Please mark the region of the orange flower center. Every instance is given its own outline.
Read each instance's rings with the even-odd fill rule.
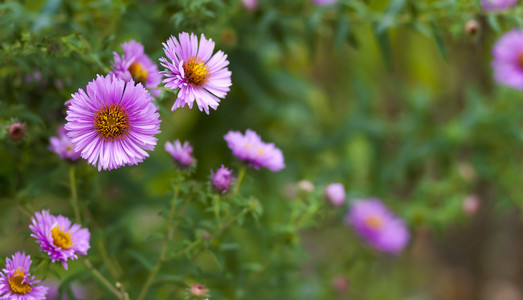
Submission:
[[[65,250],[70,248],[72,246],[72,242],[71,235],[69,231],[65,232],[61,230],[58,226],[54,226],[51,231],[54,245],[61,248]]]
[[[381,217],[373,215],[373,216],[368,217],[365,222],[366,222],[367,225],[373,229],[378,230],[382,228],[383,226],[383,221]]]
[[[193,56],[188,59],[188,60],[184,62],[183,66],[185,75],[184,77],[186,82],[194,86],[200,87],[204,85],[208,80],[211,74],[210,74],[208,66],[206,65],[204,61],[197,57]]]
[[[12,292],[16,294],[26,294],[30,292],[32,288],[31,287],[29,283],[24,281],[24,277],[25,275],[24,271],[20,268],[18,268],[18,270],[14,272],[12,276],[9,277],[8,282]]]
[[[94,123],[95,128],[101,136],[107,139],[111,139],[120,137],[128,131],[129,127],[128,114],[120,104],[112,104],[102,108],[95,114]]]
[[[518,58],[518,64],[520,68],[523,68],[523,52],[521,52]]]
[[[148,78],[148,73],[144,65],[138,62],[133,62],[128,69],[132,76],[134,81],[137,82],[141,82],[144,86]]]

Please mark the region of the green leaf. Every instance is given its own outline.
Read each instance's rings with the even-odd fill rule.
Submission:
[[[336,51],[340,50],[343,43],[348,37],[350,30],[350,23],[342,16],[339,17],[336,35],[335,40],[335,47]]]
[[[445,60],[448,60],[447,52],[445,44],[440,30],[436,25],[435,23],[431,23],[431,27],[432,33],[438,47],[438,49],[440,53]]]
[[[377,27],[375,27],[375,34],[382,56],[387,67],[387,69],[391,70],[393,65],[392,61],[391,46],[389,36],[387,31],[379,32]]]
[[[153,263],[151,262],[146,258],[139,252],[131,249],[127,249],[126,252],[129,255],[135,259],[141,264],[148,270],[151,271],[154,267]]]

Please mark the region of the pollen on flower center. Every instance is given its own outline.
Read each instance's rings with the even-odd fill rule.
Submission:
[[[55,226],[51,231],[54,245],[61,248],[65,250],[70,248],[72,246],[72,242],[71,235],[69,232],[65,232],[61,230],[58,226]]]
[[[371,216],[366,219],[366,224],[370,227],[377,230],[381,229],[383,226],[383,219],[378,216]]]
[[[107,139],[111,139],[120,137],[126,134],[129,128],[128,114],[120,104],[111,104],[111,105],[103,107],[95,114],[94,122],[94,126],[97,131],[103,138]]]
[[[184,62],[183,66],[184,70],[184,75],[185,81],[191,85],[200,87],[206,83],[211,75],[208,67],[202,59],[192,56],[188,60]]]
[[[11,289],[13,293],[18,294],[26,294],[30,292],[32,288],[30,284],[24,280],[25,275],[23,271],[20,267],[17,271],[16,271],[9,277],[8,282]]]
[[[134,81],[136,82],[140,82],[145,85],[146,80],[147,82],[148,77],[148,73],[144,65],[138,62],[133,62],[128,69],[132,76]]]

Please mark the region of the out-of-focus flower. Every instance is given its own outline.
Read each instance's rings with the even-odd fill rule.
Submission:
[[[118,168],[125,165],[136,165],[150,155],[144,150],[154,150],[157,140],[155,135],[159,133],[160,123],[157,107],[152,102],[153,98],[142,85],[135,85],[131,82],[127,83],[111,74],[105,77],[99,76],[87,84],[87,93],[82,89],[75,93],[68,107],[65,127],[68,135],[75,145],[75,151],[81,152],[81,157],[88,160],[90,164],[94,165],[98,164],[98,170],[109,170]]]
[[[313,2],[317,5],[321,5],[319,6],[332,4],[338,2],[338,0],[313,0]]]
[[[308,193],[312,193],[314,191],[314,187],[313,183],[308,180],[300,180],[297,185],[299,189],[303,191]]]
[[[494,59],[491,66],[494,68],[494,78],[498,83],[509,86],[516,89],[523,90],[523,33],[520,29],[515,29],[503,35],[496,43],[493,48],[493,55]]]
[[[472,181],[476,179],[476,172],[474,168],[471,164],[464,162],[463,163],[459,163],[458,167],[458,171],[461,176],[466,180],[468,181]]]
[[[61,261],[65,269],[68,269],[67,260],[72,259],[77,259],[77,254],[87,255],[87,252],[90,247],[89,239],[91,234],[87,228],[81,228],[81,224],[72,224],[68,218],[60,215],[58,216],[51,215],[46,209],[40,212],[36,212],[34,217],[32,217],[32,223],[29,227],[32,232],[31,236],[37,239],[37,243],[40,245],[42,252],[47,252],[53,262],[57,261]]]
[[[190,288],[190,294],[193,296],[197,297],[201,297],[206,296],[207,292],[208,292],[206,287],[204,285],[200,284],[192,284]]]
[[[335,276],[332,280],[332,286],[335,291],[341,293],[347,291],[349,287],[349,280],[345,277],[347,276],[339,275],[337,276]]]
[[[214,189],[218,192],[223,194],[229,191],[233,179],[232,175],[232,171],[222,165],[221,167],[217,169],[215,174],[211,169],[212,183]]]
[[[47,296],[47,300],[69,300],[68,294],[64,292],[60,298],[59,297],[59,288],[60,284],[58,282],[54,281],[47,281],[47,280],[43,283],[49,288]],[[72,284],[71,286],[71,290],[75,298],[84,299],[88,299],[88,295],[83,287],[77,284]]]
[[[247,10],[251,11],[255,11],[258,7],[259,3],[258,4],[258,0],[241,0],[243,5]]]
[[[41,300],[46,299],[48,288],[42,285],[37,285],[41,281],[36,279],[28,272],[32,263],[30,256],[23,253],[17,252],[11,258],[6,258],[6,265],[2,272],[0,280],[0,299],[13,300]]]
[[[185,169],[191,167],[195,161],[192,155],[193,149],[189,142],[185,141],[183,146],[179,140],[175,140],[173,143],[169,142],[165,142],[165,150],[172,155],[176,163],[181,169]]]
[[[476,215],[480,207],[480,200],[478,196],[473,194],[469,195],[464,199],[463,204],[463,210],[466,215],[470,217]]]
[[[176,89],[180,88],[177,98],[172,107],[172,111],[187,104],[191,109],[195,101],[200,111],[204,111],[209,115],[209,107],[216,110],[219,104],[221,98],[225,97],[231,85],[231,73],[226,66],[230,63],[227,59],[227,55],[220,51],[213,55],[214,43],[210,38],[208,41],[202,33],[199,43],[196,35],[184,32],[179,34],[178,40],[173,35],[163,45],[166,58],[161,57],[160,62],[167,70],[160,72],[167,77],[163,80],[166,88]]]
[[[490,12],[497,12],[511,8],[516,5],[518,0],[481,0],[481,4],[484,9]]]
[[[356,201],[352,204],[349,212],[346,218],[346,222],[355,229],[356,233],[361,237],[367,240],[369,244],[380,251],[396,254],[402,251],[409,241],[410,235],[406,226],[403,220],[394,216],[380,200],[371,198]]]
[[[142,83],[146,88],[150,89],[151,94],[157,97],[160,96],[160,90],[155,89],[160,84],[162,77],[157,66],[144,52],[144,47],[141,43],[131,40],[120,45],[125,53],[121,56],[114,51],[114,55],[112,69],[113,67],[112,73],[121,79],[127,82],[132,80],[137,83]]]
[[[8,130],[9,136],[12,140],[19,140],[23,138],[25,134],[25,127],[26,129],[25,123],[16,122],[8,126]]]
[[[325,196],[328,201],[332,204],[336,206],[341,206],[346,200],[346,195],[344,186],[340,183],[330,183],[325,189]]]
[[[229,131],[224,137],[228,144],[228,147],[232,150],[233,154],[251,167],[258,169],[261,167],[265,167],[273,171],[279,171],[285,167],[283,154],[273,143],[265,143],[261,140],[260,136],[250,129],[247,129],[245,135],[244,135],[237,131]]]
[[[76,161],[80,157],[80,153],[75,151],[75,146],[74,145],[66,134],[64,126],[60,126],[57,132],[57,136],[50,137],[50,143],[49,150],[56,153],[63,159],[70,161]]]
[[[40,71],[39,70],[35,70],[32,75],[26,75],[24,79],[26,83],[30,83],[34,81],[34,82],[38,82],[42,80],[42,75]]]
[[[465,31],[467,35],[472,36],[476,36],[480,30],[480,26],[478,22],[475,20],[469,20],[465,25]]]

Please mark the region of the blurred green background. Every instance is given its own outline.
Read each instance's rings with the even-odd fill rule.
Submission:
[[[163,55],[161,43],[182,31],[202,33],[216,42],[216,48],[227,52],[234,85],[217,110],[208,115],[186,108],[170,113],[173,96],[166,93],[159,101],[162,123],[157,148],[143,164],[101,173],[81,160],[77,165],[80,200],[89,217],[92,235],[90,255],[103,273],[132,289],[144,282],[149,265],[155,262],[160,241],[149,237],[163,226],[161,213],[168,204],[173,166],[162,145],[175,139],[191,141],[198,163],[194,178],[205,183],[211,170],[223,165],[238,167],[223,138],[226,131],[252,129],[282,149],[287,167],[279,173],[250,170],[242,192],[256,196],[264,211],[258,222],[249,217],[243,226],[235,226],[196,257],[171,262],[151,294],[151,299],[181,299],[189,283],[204,282],[211,290],[211,299],[523,299],[522,226],[519,210],[523,197],[520,185],[523,142],[521,92],[495,85],[490,72],[491,46],[502,33],[522,24],[523,7],[487,16],[478,1],[426,0],[342,0],[331,6],[317,6],[310,0],[261,0],[256,11],[247,11],[238,0],[129,1],[32,1],[0,2],[0,125],[4,128],[16,120],[26,123],[26,134],[22,141],[10,141],[6,131],[0,131],[0,209],[1,221],[0,252],[3,257],[22,249],[35,256],[39,255],[28,229],[29,217],[23,212],[44,207],[69,216],[68,164],[48,150],[49,138],[65,120],[65,101],[97,75],[109,72],[114,51],[121,53],[120,44],[132,38],[144,44],[146,53],[155,61]],[[349,200],[377,196],[408,222],[412,237],[409,247],[397,258],[370,251],[342,222],[348,206],[335,209],[323,203],[323,187],[336,180],[346,186]],[[175,239],[181,245],[207,226],[201,220],[212,217],[204,212],[206,201],[190,206]],[[114,299],[88,276],[80,263],[73,263],[71,271],[47,275],[57,280],[92,287],[90,299]],[[463,209],[464,199],[471,194],[479,198],[479,212],[467,216]],[[290,213],[311,208],[310,217],[299,227]],[[304,178],[316,185],[313,193],[300,190],[295,184]],[[466,32],[466,23],[474,19],[480,27],[476,33]],[[112,272],[103,258],[119,262]]]

